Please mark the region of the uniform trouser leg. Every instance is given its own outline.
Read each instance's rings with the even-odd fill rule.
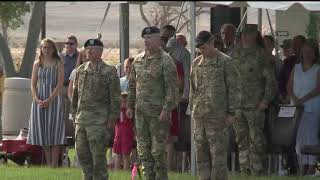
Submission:
[[[80,166],[83,172],[84,178],[86,180],[108,180],[108,173],[106,169],[106,151],[107,147],[106,145],[108,140],[111,136],[108,131],[104,126],[98,126],[82,127],[78,125],[76,127],[76,150],[79,161]]]
[[[165,143],[166,135],[169,129],[169,121],[165,122],[160,122],[159,119],[158,113],[154,113],[154,116],[148,116],[144,114],[140,113],[136,113],[135,121],[136,121],[135,125],[136,129],[137,139],[137,143],[138,153],[144,167],[143,171],[146,178],[146,180],[164,180],[168,179],[167,173],[166,160]]]
[[[250,145],[250,150],[251,166],[253,175],[259,174],[263,169],[263,163],[266,157],[266,140],[265,136],[263,132],[264,126],[265,116],[265,112],[257,111],[249,111],[251,112],[247,112],[247,117],[249,125]]]
[[[201,123],[202,119],[193,119],[194,123],[194,137],[196,149],[196,156],[197,162],[198,174],[201,180],[228,180],[227,169],[227,138],[226,134],[227,129],[221,130],[214,129],[214,126],[210,123]]]
[[[169,120],[165,122],[160,122],[158,117],[154,118],[153,119],[154,123],[150,124],[150,129],[152,140],[152,144],[151,153],[155,161],[155,165],[154,167],[156,175],[155,178],[157,180],[168,180],[167,167],[166,156],[166,152],[165,150],[166,144],[165,142],[167,134],[169,131],[170,124]]]
[[[147,180],[155,180],[154,164],[154,160],[151,154],[151,145],[152,143],[151,138],[151,134],[149,130],[149,127],[150,121],[146,120],[144,117],[137,113],[136,112],[135,120],[136,136],[137,142],[137,146],[138,154],[143,166],[143,174],[145,175],[146,179]]]
[[[265,113],[255,110],[247,110],[243,112],[242,117],[235,123],[237,134],[237,139],[239,144],[239,148],[240,154],[239,153],[240,165],[241,168],[250,169],[253,174],[260,173],[263,169],[263,161],[265,157],[265,137],[263,133]]]
[[[234,126],[236,131],[236,140],[238,144],[239,152],[239,160],[240,168],[242,171],[248,169],[250,169],[249,147],[250,143],[249,136],[249,126],[246,117],[245,117],[242,112],[241,117],[240,119],[235,122]]]

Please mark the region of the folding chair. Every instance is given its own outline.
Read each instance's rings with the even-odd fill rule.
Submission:
[[[278,116],[277,118],[269,119],[268,124],[268,134],[272,148],[270,149],[272,154],[273,155],[269,155],[269,172],[271,172],[271,156],[276,154],[277,161],[277,165],[275,165],[276,174],[281,175],[282,165],[282,154],[295,154],[296,137],[300,121],[303,113],[304,107],[302,106],[283,105],[279,105],[277,112]]]
[[[320,161],[320,145],[303,145],[301,148],[301,152],[302,154],[311,155],[318,156],[318,161],[319,163]],[[317,170],[320,171],[320,165],[318,162],[317,167]]]

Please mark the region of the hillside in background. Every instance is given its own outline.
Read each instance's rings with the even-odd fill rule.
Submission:
[[[81,45],[86,39],[96,37],[106,8],[108,3],[100,1],[101,2],[49,2],[47,2],[46,14],[47,32],[46,36],[52,38],[56,41],[63,41],[66,36],[70,34],[75,34],[79,39]],[[118,47],[119,41],[119,4],[115,4],[113,3],[101,31],[103,36],[102,38],[108,48],[114,47]],[[130,47],[142,47],[143,43],[140,36],[141,31],[146,25],[142,19],[139,12],[139,5],[130,4]],[[20,28],[15,31],[11,31],[9,34],[11,38],[11,42],[10,43],[11,47],[24,47],[27,33],[30,14],[27,14],[24,18],[25,24]],[[210,17],[209,13],[205,13],[197,18],[197,33],[201,30],[210,30]],[[249,8],[248,15],[248,23],[257,23],[257,10]],[[264,13],[263,20],[263,32],[267,32],[269,30],[267,20]],[[150,2],[145,5],[145,13],[155,5],[155,2]],[[270,11],[272,19],[274,23],[274,12]],[[183,31],[187,36],[189,39],[189,34]],[[209,11],[209,7],[205,9]]]

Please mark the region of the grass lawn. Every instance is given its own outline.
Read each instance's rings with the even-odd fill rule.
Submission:
[[[81,173],[79,169],[73,168],[63,168],[55,169],[40,167],[29,167],[31,168],[23,167],[19,167],[12,164],[6,165],[0,165],[0,179],[3,180],[81,180]],[[319,178],[309,177],[278,177],[274,176],[260,177],[256,177],[234,176],[230,176],[229,180],[310,180],[318,179]],[[131,180],[130,172],[119,171],[115,172],[116,171],[111,171],[109,180]],[[177,173],[169,173],[169,180],[196,180],[197,178],[188,173],[181,174]]]
[[[0,180],[81,180],[81,173],[80,169],[76,168],[59,168],[55,169],[43,167],[33,167],[19,166],[9,161],[9,164],[0,164]],[[230,175],[228,180],[309,180],[320,179],[320,177],[283,177],[275,176],[255,177],[251,177],[236,175]],[[131,175],[129,172],[121,171],[109,171],[109,180],[131,180]],[[189,173],[177,173],[169,172],[169,180],[196,180],[197,178],[193,176]],[[69,153],[70,158],[72,161],[75,153],[73,149]]]

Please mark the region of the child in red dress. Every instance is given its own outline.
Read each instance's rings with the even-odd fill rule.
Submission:
[[[128,93],[124,92],[121,97],[121,107],[120,116],[117,121],[115,128],[115,135],[113,147],[113,152],[116,153],[115,168],[116,170],[120,169],[121,163],[123,163],[123,169],[125,170],[129,170],[130,168],[130,159],[129,159],[131,151],[132,151],[134,135],[133,126],[133,120],[127,117],[126,112],[127,109],[126,104],[127,94]]]

